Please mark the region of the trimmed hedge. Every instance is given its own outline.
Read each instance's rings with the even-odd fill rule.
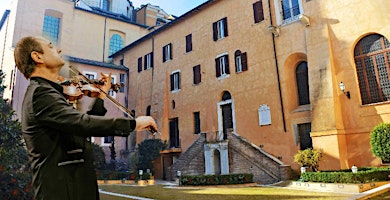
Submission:
[[[179,179],[181,185],[220,185],[237,184],[252,183],[253,181],[253,174],[228,174],[226,175],[185,175],[181,176],[180,181]]]
[[[96,175],[98,180],[123,180],[121,179],[131,180],[131,173],[129,172],[112,171],[110,170],[96,170]]]
[[[96,170],[96,175],[98,180],[123,180],[121,179],[130,180],[139,180],[140,178],[141,177],[137,174],[136,174],[129,172],[114,171],[108,170]],[[141,180],[147,180],[151,179],[152,174],[150,173],[143,173],[142,176]]]
[[[357,173],[352,173],[351,170],[331,171],[312,172],[308,172],[302,173],[300,181],[309,182],[313,182],[334,183],[350,183],[354,184],[359,183],[366,183],[380,181],[389,181],[390,179],[389,177],[390,173],[390,168],[359,168]]]

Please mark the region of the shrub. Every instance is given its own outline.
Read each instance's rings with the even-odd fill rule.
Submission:
[[[152,161],[156,159],[160,156],[160,151],[167,148],[167,144],[165,140],[164,143],[162,140],[158,139],[148,139],[139,144],[138,149],[139,156],[138,169],[142,169],[142,170],[146,171],[146,169],[152,169],[153,172],[153,166]]]
[[[299,150],[297,154],[294,155],[294,162],[298,164],[302,167],[304,166],[307,167],[311,168],[314,171],[318,171],[318,166],[319,162],[322,157],[322,150],[315,150],[311,148],[303,150]]]
[[[183,185],[220,185],[237,184],[252,183],[253,181],[253,174],[228,174],[226,175],[185,175],[181,176],[180,180],[180,184]]]
[[[312,172],[307,172],[302,174],[300,180],[306,182],[312,182],[335,183],[366,183],[378,181],[389,181],[390,168],[359,168],[357,173],[352,173],[351,170],[330,171]]]
[[[92,144],[93,152],[94,156],[94,160],[93,162],[95,169],[104,169],[106,165],[105,158],[105,154],[103,148],[97,144],[93,143]]]
[[[370,141],[371,149],[374,155],[382,159],[383,162],[390,162],[390,123],[380,123],[371,131],[370,136]]]

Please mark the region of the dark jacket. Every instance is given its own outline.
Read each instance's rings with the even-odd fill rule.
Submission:
[[[31,78],[30,84],[27,89],[23,103],[21,120],[23,136],[25,140],[33,175],[34,199],[39,200],[43,199],[54,200],[58,200],[99,199],[96,176],[93,166],[93,161],[92,146],[88,139],[91,136],[101,137],[110,136],[128,136],[131,131],[135,128],[135,121],[127,118],[106,118],[98,115],[104,115],[106,111],[103,105],[103,100],[97,99],[88,114],[79,111],[73,108],[72,104],[68,103],[62,92],[62,86],[48,80],[41,78]]]

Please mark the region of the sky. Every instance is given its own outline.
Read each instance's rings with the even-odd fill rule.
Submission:
[[[144,4],[150,3],[150,4],[158,6],[162,9],[168,14],[171,14],[177,16],[181,16],[181,15],[198,6],[207,1],[208,0],[132,0],[134,7],[137,8]],[[10,2],[13,0],[0,0],[0,19],[5,10],[10,8]]]

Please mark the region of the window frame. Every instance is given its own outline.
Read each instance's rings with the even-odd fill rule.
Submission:
[[[224,53],[219,55],[218,55],[215,60],[216,64],[215,66],[216,70],[216,76],[218,79],[222,79],[230,76],[229,62],[229,58],[228,53]]]
[[[171,88],[170,88],[172,93],[175,93],[180,91],[180,70],[176,70],[172,72],[170,76]]]
[[[163,62],[167,62],[171,60],[172,60],[172,43],[168,43],[170,44],[165,45],[162,50],[163,50]]]
[[[289,18],[284,19],[283,10],[283,4],[282,6],[283,0],[274,0],[275,11],[276,15],[275,15],[277,23],[277,25],[283,26],[299,20],[299,16],[303,14],[304,14],[303,9],[302,1],[300,0],[298,0],[299,14],[293,16]],[[293,0],[288,0],[291,7],[291,1]]]
[[[228,35],[228,30],[227,17],[225,17],[213,23],[213,37],[214,41],[217,41],[227,37]]]

